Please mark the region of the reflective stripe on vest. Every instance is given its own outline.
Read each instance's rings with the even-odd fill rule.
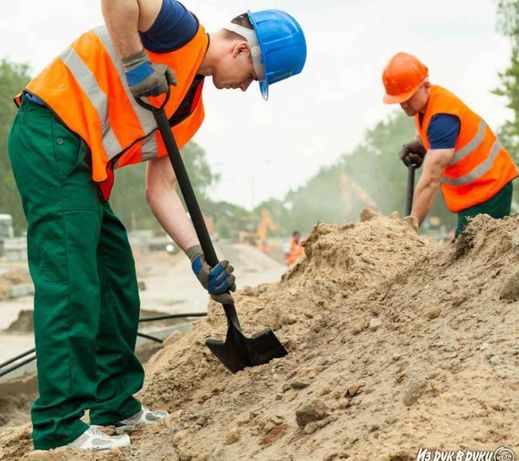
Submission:
[[[478,131],[472,140],[459,150],[455,154],[449,165],[453,165],[461,161],[470,154],[478,148],[482,144],[486,130],[488,127],[485,121],[481,118],[480,125]]]
[[[123,66],[115,51],[106,27],[102,26],[83,34],[28,84],[25,90],[38,98],[73,132],[83,139],[90,151],[92,160],[92,179],[98,183],[111,182],[111,171],[112,167],[138,163],[166,155],[162,140],[156,131],[157,127],[152,113],[138,105],[129,88]],[[207,50],[209,39],[203,27],[199,25],[197,32],[184,46],[171,52],[161,53],[146,52],[153,63],[167,65],[176,72],[178,83],[171,90],[170,97],[164,109],[171,121],[197,79],[197,73]],[[171,123],[179,148],[183,147],[194,135],[203,122],[204,112],[202,98],[196,98],[196,104],[191,104],[182,121]],[[160,105],[164,99],[164,95],[157,97],[149,97],[148,101],[154,105]]]
[[[107,110],[108,102],[106,96],[100,89],[94,76],[82,60],[72,48],[68,48],[59,56],[65,65],[74,76],[77,82],[89,99],[96,111],[101,121],[103,136],[103,145],[110,158],[113,158],[122,148],[111,127],[107,115]]]
[[[81,58],[73,48],[69,47],[60,55],[60,58],[75,78],[97,112],[102,125],[102,142],[107,154],[108,158],[112,159],[120,153],[123,149],[110,125],[107,114],[108,101],[106,95],[99,86],[95,76],[85,64]],[[124,70],[118,59],[108,34],[106,26],[100,26],[93,30],[96,36],[100,39],[111,58],[114,66],[118,72],[120,80],[124,88],[127,97],[130,102],[140,124],[141,129],[147,136],[154,131],[156,125],[153,117],[151,113],[137,104],[129,88],[125,75]],[[146,160],[153,158],[153,155],[148,155]]]
[[[489,154],[485,160],[475,168],[467,174],[463,176],[456,178],[451,178],[444,176],[441,177],[441,183],[451,186],[463,186],[468,184],[483,176],[485,174],[491,169],[496,158],[499,153],[503,148],[503,147],[497,138],[491,149]]]

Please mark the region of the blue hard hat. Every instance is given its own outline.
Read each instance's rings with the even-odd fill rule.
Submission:
[[[267,101],[269,92],[269,85],[288,78],[301,72],[305,64],[307,52],[306,43],[303,31],[298,22],[291,16],[283,11],[271,9],[253,13],[249,11],[247,12],[249,19],[255,30],[261,54],[261,61],[264,71],[263,77],[259,82],[262,95]]]

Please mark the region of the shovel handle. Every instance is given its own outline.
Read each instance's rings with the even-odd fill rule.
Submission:
[[[414,164],[410,164],[408,167],[407,189],[406,194],[406,215],[410,215],[412,210],[414,191],[415,177],[415,173],[416,167]]]
[[[211,267],[216,266],[219,262],[218,258],[208,232],[207,227],[194,192],[186,169],[171,129],[164,107],[169,97],[169,91],[165,101],[160,107],[157,107],[145,102],[140,98],[136,98],[139,105],[152,112],[163,140],[180,188],[193,224],[196,233],[203,251],[205,259]],[[240,325],[234,304],[223,304],[228,322],[234,323],[237,328],[240,329]]]
[[[219,262],[211,240],[197,200],[194,192],[186,169],[174,137],[166,114],[164,108],[170,96],[170,92],[168,91],[165,101],[158,107],[148,103],[140,98],[136,98],[139,105],[152,112],[163,140],[185,202],[203,251],[205,259],[212,268]]]

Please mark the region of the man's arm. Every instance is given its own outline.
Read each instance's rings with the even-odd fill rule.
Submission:
[[[101,0],[103,15],[115,49],[119,57],[123,59],[142,50],[143,46],[139,36],[138,31],[146,31],[152,26],[160,11],[162,4],[162,0]]]
[[[202,285],[216,301],[225,304],[233,303],[233,299],[229,292],[236,290],[235,276],[231,273],[235,270],[227,261],[220,261],[214,268],[208,265],[191,222],[186,213],[175,189],[176,178],[168,156],[148,161],[146,196],[154,215],[167,233],[187,255],[191,261],[193,271]]]
[[[166,156],[161,158],[150,160],[147,166],[147,174],[146,197],[152,211],[155,216],[168,235],[175,241],[184,252],[190,248],[200,244],[191,222],[186,213],[175,189],[176,178],[171,165],[169,157]]]
[[[439,149],[429,150],[425,156],[425,160],[423,166],[423,172],[415,190],[411,215],[417,219],[420,226],[421,225],[433,206],[440,187],[440,181],[444,168],[449,164],[453,157],[455,150],[453,149]]]

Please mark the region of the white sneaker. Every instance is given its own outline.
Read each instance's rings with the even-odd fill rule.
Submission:
[[[169,415],[168,411],[161,410],[157,410],[153,411],[143,406],[142,406],[140,411],[130,417],[115,423],[117,433],[122,433],[134,430],[137,425],[142,424],[153,424],[163,419]]]
[[[128,434],[114,436],[110,436],[101,431],[94,426],[90,426],[84,433],[74,440],[66,445],[67,446],[80,449],[101,451],[128,446],[131,444]]]

